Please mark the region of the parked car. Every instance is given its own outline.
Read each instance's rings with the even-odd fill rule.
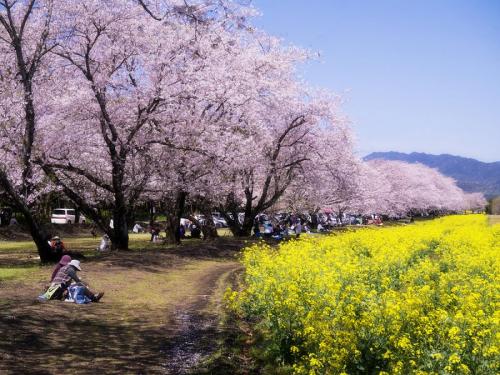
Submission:
[[[51,217],[51,223],[54,224],[72,224],[76,222],[76,213],[75,209],[61,208],[57,208],[53,210]],[[80,215],[79,219],[79,223],[86,223],[86,219],[84,215]]]
[[[0,208],[0,226],[8,226],[10,223],[12,216],[12,209],[8,207],[4,207]]]
[[[216,228],[224,228],[228,227],[226,220],[222,217],[220,216],[214,216],[216,215],[212,216],[214,224]]]
[[[227,223],[225,219],[221,216],[219,216],[215,214],[212,215],[213,224],[214,224],[216,228],[220,228],[227,227]],[[201,225],[205,225],[206,221],[206,216],[202,214],[193,215],[200,224]],[[182,223],[182,218],[181,221]]]

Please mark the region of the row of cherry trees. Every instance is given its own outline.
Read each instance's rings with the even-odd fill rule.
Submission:
[[[35,209],[44,195],[55,191],[64,194],[110,237],[115,248],[128,249],[128,226],[137,206],[146,202],[157,202],[169,212],[169,232],[175,237],[178,232],[179,218],[186,210],[186,204],[208,215],[214,210],[221,211],[235,235],[249,235],[256,214],[278,208],[319,210],[324,207],[334,207],[337,211],[402,213],[412,209],[453,209],[465,207],[465,196],[452,181],[425,167],[389,162],[363,163],[354,156],[352,135],[346,121],[339,115],[337,98],[326,92],[311,89],[297,77],[295,67],[310,58],[307,51],[285,45],[279,40],[251,27],[247,19],[255,14],[254,9],[229,0],[0,0],[0,190],[25,217],[43,262],[50,260],[46,237]],[[111,229],[103,211],[112,213],[114,225]],[[241,223],[237,218],[242,211],[245,215]]]
[[[360,215],[379,214],[391,217],[399,217],[432,212],[437,213],[457,212],[468,210],[483,210],[487,203],[482,193],[466,193],[457,186],[455,180],[442,174],[437,170],[418,163],[412,164],[400,161],[376,160],[365,162],[356,158],[352,153],[345,153],[335,161],[335,168],[321,164],[301,176],[302,181],[297,180],[298,188],[290,188],[281,199],[276,208],[286,210],[316,212],[322,210],[332,211],[340,217],[345,213]]]

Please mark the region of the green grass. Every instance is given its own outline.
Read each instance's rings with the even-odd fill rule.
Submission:
[[[40,268],[39,259],[36,247],[33,241],[28,241],[24,240],[20,241],[11,240],[9,241],[0,241],[0,281],[13,280],[18,280],[35,275]],[[62,239],[68,251],[83,253],[87,260],[98,258],[103,254],[96,250],[102,238],[98,237],[86,236],[78,237],[63,237]],[[173,247],[176,245],[165,244],[161,241],[153,243],[149,241],[151,237],[149,233],[139,233],[141,234],[129,233],[129,248],[131,253],[144,254],[149,252],[153,253],[158,250],[162,250]],[[181,242],[186,245],[194,245],[204,243],[199,239],[192,239],[188,238]],[[229,229],[219,229],[219,234],[223,237],[227,238],[231,235]]]
[[[95,238],[91,236],[85,237],[72,237],[62,238],[65,245],[68,250],[88,252],[87,251],[95,251],[101,241],[100,237]],[[165,246],[161,241],[157,243],[150,243],[151,234],[147,233],[129,233],[129,247],[131,250],[165,248]],[[36,247],[33,241],[0,241],[0,253],[5,252],[36,253]],[[228,237],[233,236],[228,228],[222,228],[217,230],[221,237]],[[187,243],[200,241],[195,239],[187,239],[182,241]]]
[[[8,280],[18,279],[22,279],[33,275],[34,271],[38,271],[39,267],[34,265],[30,265],[32,266],[12,267],[13,266],[7,267],[0,267],[0,282]]]
[[[209,320],[222,314],[220,301],[226,286],[226,276],[239,266],[233,258],[199,258],[195,249],[198,242],[201,248],[207,244],[202,241],[189,239],[183,242],[189,246],[179,248],[178,252],[155,251],[168,247],[161,243],[151,243],[149,234],[131,234],[130,241],[132,252],[112,252],[107,256],[83,263],[81,276],[94,291],[105,291],[103,303],[82,306],[54,301],[47,303],[32,303],[36,296],[42,294],[54,265],[40,265],[33,263],[6,266],[5,260],[24,258],[28,261],[28,248],[34,249],[30,242],[22,241],[0,242],[0,331],[10,335],[0,335],[0,346],[2,353],[0,364],[0,373],[25,373],[27,367],[50,373],[80,373],[82,368],[94,372],[98,369],[103,373],[165,373],[164,362],[169,359],[160,348],[176,338],[177,330],[184,330],[184,326],[177,322],[179,314],[185,314],[201,325],[208,322],[218,329],[217,322]],[[65,241],[71,250],[76,250],[72,246],[93,249],[100,240],[82,236],[81,238],[69,238]],[[209,244],[210,248],[220,245],[225,251],[225,240]],[[195,337],[204,338],[204,330]],[[78,351],[66,349],[80,347]],[[33,257],[29,262],[37,262]]]
[[[66,248],[69,250],[82,251],[96,250],[101,240],[100,238],[86,237],[74,237],[72,238],[62,238]],[[17,252],[36,253],[36,247],[33,241],[0,241],[0,252]],[[148,247],[160,247],[164,248],[164,246],[161,242],[153,244],[149,242],[150,238],[150,234],[129,234],[129,245],[132,250]]]
[[[219,236],[224,237],[231,237],[233,236],[229,228],[218,228],[217,231],[219,235]]]
[[[24,251],[31,252],[36,251],[36,247],[34,243],[31,241],[0,241],[0,252],[3,251]]]

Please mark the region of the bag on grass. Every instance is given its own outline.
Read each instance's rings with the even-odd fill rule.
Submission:
[[[46,292],[38,297],[41,300],[49,300],[60,299],[63,293],[63,288],[59,285],[53,285],[49,286]]]
[[[90,298],[86,297],[84,293],[85,289],[85,286],[76,284],[75,285],[71,285],[68,289],[68,299],[73,301],[78,304],[85,304],[91,302]]]

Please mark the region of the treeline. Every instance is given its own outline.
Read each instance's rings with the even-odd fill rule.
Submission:
[[[23,215],[43,261],[51,260],[46,237],[37,209],[49,193],[62,194],[109,236],[116,249],[128,249],[128,229],[138,206],[154,202],[168,214],[170,233],[178,233],[179,219],[188,206],[208,215],[213,211],[221,211],[235,236],[249,236],[255,215],[275,209],[318,211],[329,206],[339,212],[398,214],[411,210],[441,209],[452,210],[484,206],[483,197],[464,194],[451,180],[424,166],[382,161],[364,163],[354,156],[352,134],[347,123],[338,110],[339,99],[333,94],[308,87],[296,74],[296,67],[312,57],[310,52],[284,44],[280,40],[254,28],[249,20],[256,14],[255,9],[227,0],[201,0],[190,3],[171,0],[30,0],[24,1],[0,0],[0,193]],[[109,211],[113,220],[113,229],[109,225]],[[237,220],[241,211],[245,219]]]

